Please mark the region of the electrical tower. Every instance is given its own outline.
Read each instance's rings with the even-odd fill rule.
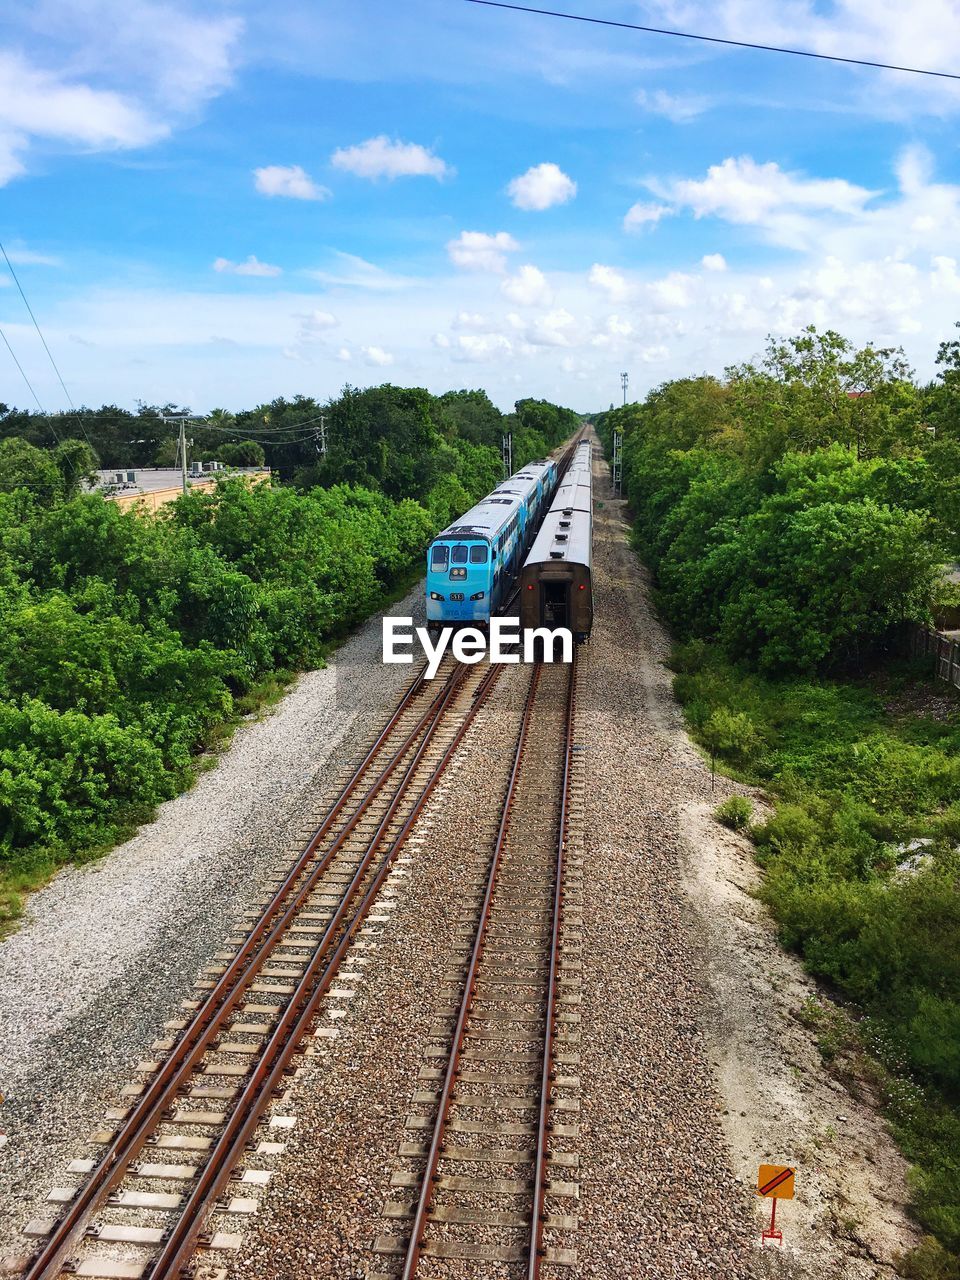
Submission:
[[[512,464],[512,432],[505,432],[502,437],[502,454],[504,469],[504,478],[507,479],[511,476],[513,471]]]
[[[614,428],[613,437],[613,448],[611,474],[612,482],[615,494],[619,496],[622,492],[622,446],[623,434],[619,429]]]

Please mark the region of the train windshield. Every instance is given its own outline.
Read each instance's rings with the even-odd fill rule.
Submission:
[[[488,557],[488,550],[486,545],[472,545],[470,549],[469,559],[471,564],[483,564],[487,563]]]
[[[451,553],[451,562],[454,564],[466,564],[468,552],[467,547],[462,545],[453,546]]]
[[[437,571],[442,571],[446,569],[448,561],[449,548],[445,545],[439,544],[434,544],[432,548],[431,559],[431,569]]]

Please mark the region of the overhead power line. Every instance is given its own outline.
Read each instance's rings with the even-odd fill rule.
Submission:
[[[76,414],[76,407],[68,390],[24,291],[18,276],[2,243],[0,243],[0,250],[40,339],[45,351],[63,390],[72,409]]]
[[[33,386],[26,374],[9,341],[4,331],[0,327],[0,335],[9,353],[20,373],[31,394],[36,402],[41,414],[45,415],[45,411]],[[55,430],[53,435],[57,436]]]
[[[17,274],[2,242],[0,242],[0,250],[38,335],[49,360],[73,412],[74,418],[89,448],[95,453],[88,433],[72,399],[62,376],[33,311]],[[51,429],[59,443],[60,438],[51,422]]]
[[[290,443],[297,439],[315,438],[319,433],[319,429],[301,430],[302,424],[293,424],[289,427],[269,428],[271,429],[241,426],[222,427],[208,424],[201,420],[192,422],[193,428],[199,432],[207,431],[259,440],[264,443]]]
[[[666,29],[620,21],[508,3],[504,0],[466,0],[466,2],[483,6],[563,19],[600,26],[634,31],[758,51],[769,52],[870,68],[897,71],[918,75],[959,81],[960,74],[821,53],[808,50],[757,43],[670,29]]]

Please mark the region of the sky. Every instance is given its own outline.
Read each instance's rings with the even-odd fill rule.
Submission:
[[[714,372],[761,355],[769,335],[792,335],[808,324],[837,329],[858,343],[903,347],[922,380],[934,376],[936,351],[960,317],[960,82],[756,52],[483,7],[464,0],[175,0],[6,0],[0,13],[0,236],[74,404],[178,403],[196,412],[247,407],[284,395],[336,396],[345,384],[484,388],[502,409],[529,395],[590,411],[620,400],[622,371],[634,399],[671,377]],[[570,0],[561,6],[590,16],[960,73],[960,0],[712,0]],[[0,401],[21,407],[68,408],[68,400],[5,264],[0,261],[0,325],[37,397],[0,344]]]

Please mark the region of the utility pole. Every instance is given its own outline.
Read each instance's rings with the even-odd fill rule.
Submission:
[[[613,451],[611,471],[611,477],[615,495],[622,494],[622,450],[623,434],[621,429],[614,427],[613,436]],[[620,376],[623,396],[623,405],[625,409],[627,401],[627,392],[629,377],[628,372],[621,372]]]
[[[161,415],[160,418],[163,423],[179,423],[178,444],[178,453],[180,462],[182,489],[185,494],[188,490],[187,475],[187,453],[186,422],[191,421],[202,421],[202,419],[197,419],[188,414]],[[194,444],[191,439],[190,444]]]
[[[326,427],[326,419],[325,415],[320,415],[319,440],[319,452],[321,457],[326,457],[328,448],[328,443]]]
[[[504,478],[507,479],[512,475],[512,432],[507,431],[502,437],[502,455],[504,467]]]

